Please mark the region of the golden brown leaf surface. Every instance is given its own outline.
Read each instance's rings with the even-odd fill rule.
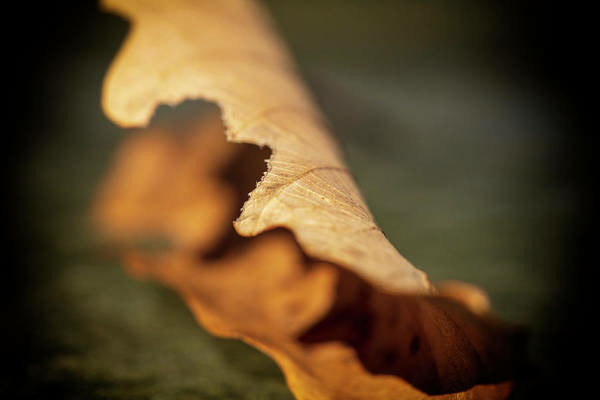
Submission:
[[[240,338],[270,355],[279,364],[294,395],[300,399],[388,399],[461,398],[506,398],[512,383],[506,382],[515,360],[510,332],[487,317],[487,298],[479,290],[455,283],[442,291],[447,297],[436,296],[426,277],[395,250],[375,224],[339,154],[321,116],[295,74],[284,48],[277,40],[261,10],[249,1],[109,1],[105,6],[130,18],[133,27],[106,79],[103,103],[107,114],[122,126],[146,125],[158,103],[176,104],[187,98],[202,98],[216,103],[222,111],[223,126],[213,117],[202,117],[184,132],[169,132],[156,128],[136,133],[119,149],[112,169],[103,184],[94,210],[97,222],[107,234],[119,241],[154,235],[167,237],[172,243],[171,251],[152,255],[131,248],[123,257],[131,273],[163,281],[182,295],[201,323],[216,335]],[[225,130],[228,141],[268,146],[272,152],[265,175],[255,189],[266,155],[255,148],[225,143]],[[254,188],[234,225],[238,234],[257,238],[242,238],[230,227],[239,206]]]

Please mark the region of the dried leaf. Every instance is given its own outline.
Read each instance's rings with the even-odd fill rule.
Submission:
[[[240,338],[270,355],[282,368],[292,392],[300,399],[421,399],[448,392],[440,398],[505,398],[512,384],[507,381],[515,361],[511,332],[488,317],[485,296],[475,289],[458,285],[447,287],[448,298],[438,296],[423,272],[416,269],[395,250],[377,227],[351,177],[320,114],[296,76],[287,53],[270,28],[269,21],[259,8],[249,1],[164,2],[110,1],[105,6],[132,19],[132,30],[106,78],[103,103],[106,113],[123,127],[146,125],[159,103],[176,104],[187,98],[201,98],[218,104],[225,127],[220,128],[214,117],[204,116],[184,134],[155,131],[136,133],[122,148],[102,189],[95,210],[100,226],[112,237],[123,240],[133,236],[166,235],[173,243],[172,251],[153,256],[133,249],[125,254],[125,263],[134,274],[155,278],[177,289],[205,328],[220,336]],[[265,154],[254,148],[225,143],[223,128],[229,141],[269,147],[272,152],[264,176],[250,195],[232,229],[227,229],[237,206],[252,189],[264,165]],[[260,236],[247,240],[239,236]]]

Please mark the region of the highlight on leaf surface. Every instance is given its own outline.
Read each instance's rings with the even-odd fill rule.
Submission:
[[[131,19],[133,28],[106,78],[103,102],[106,113],[123,127],[146,125],[159,103],[176,104],[186,99],[203,99],[216,103],[222,112],[222,124],[216,112],[203,112],[186,125],[151,127],[132,134],[119,149],[112,168],[101,187],[94,210],[97,223],[108,236],[124,245],[123,262],[134,275],[159,280],[179,292],[202,325],[216,335],[241,339],[270,355],[281,367],[292,392],[298,399],[421,399],[439,395],[443,398],[506,398],[512,385],[509,380],[517,358],[512,331],[489,317],[484,294],[464,285],[447,286],[439,295],[423,273],[402,258],[377,227],[347,169],[323,118],[294,72],[293,64],[261,9],[249,1],[110,1],[105,2],[106,7]],[[132,239],[156,236],[168,238],[171,249],[150,253],[135,246]],[[243,202],[242,214],[231,224]]]

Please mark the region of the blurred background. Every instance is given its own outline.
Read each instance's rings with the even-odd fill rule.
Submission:
[[[591,287],[592,205],[591,145],[586,136],[585,106],[590,76],[587,10],[540,2],[430,1],[272,1],[264,2],[299,65],[301,73],[329,119],[376,220],[402,254],[435,280],[456,279],[476,284],[489,292],[495,312],[505,321],[524,326],[528,330],[531,365],[522,372],[513,399],[537,398],[547,393],[575,393],[585,388],[589,373],[578,360],[592,344],[588,321]],[[128,31],[128,24],[121,18],[99,11],[95,2],[79,2],[75,5],[22,6],[16,14],[20,29],[7,34],[9,65],[15,70],[4,78],[12,88],[8,111],[17,123],[6,135],[8,191],[8,257],[2,346],[4,365],[1,387],[16,398],[122,399],[292,399],[280,372],[270,359],[240,342],[215,338],[202,331],[177,295],[157,284],[133,280],[124,273],[115,257],[104,250],[89,223],[88,213],[94,191],[124,133],[104,117],[99,105],[103,75]]]

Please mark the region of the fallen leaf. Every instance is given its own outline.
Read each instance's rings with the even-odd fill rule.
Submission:
[[[382,399],[465,398],[506,398],[513,383],[508,381],[518,357],[512,331],[489,317],[485,295],[473,288],[454,284],[439,294],[422,271],[417,270],[392,247],[375,223],[350,175],[322,116],[294,72],[294,66],[262,10],[250,1],[163,2],[110,1],[104,6],[131,19],[133,28],[106,78],[103,102],[106,113],[123,127],[145,126],[160,103],[175,105],[185,99],[203,99],[216,103],[222,112],[223,127],[210,112],[192,123],[187,132],[167,132],[169,128],[152,128],[134,133],[120,150],[100,191],[94,211],[100,227],[115,240],[124,241],[137,236],[163,235],[171,241],[172,249],[153,255],[130,246],[124,255],[125,264],[133,274],[162,281],[179,292],[202,324],[216,335],[239,338],[270,355],[281,366],[291,390],[298,399]],[[265,174],[257,185],[267,154],[256,147],[225,142],[225,131],[228,141],[268,147],[272,151]],[[249,197],[232,229],[230,222],[250,191]]]

